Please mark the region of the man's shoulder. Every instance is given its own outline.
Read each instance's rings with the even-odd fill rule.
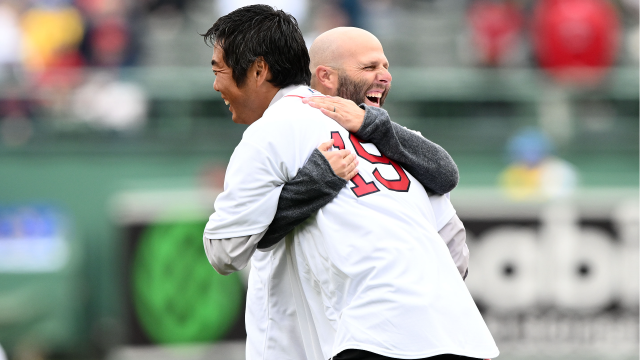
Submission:
[[[313,89],[308,86],[303,85],[295,87],[285,89],[286,93],[283,94],[283,98],[296,98],[301,99],[309,97],[318,96],[325,96],[325,95],[316,90]]]
[[[284,97],[268,108],[260,119],[250,126],[254,128],[254,131],[262,131],[266,129],[287,127],[288,128],[305,127],[314,124],[321,124],[330,119],[321,113],[321,111],[303,103],[302,98],[293,95]]]
[[[287,95],[277,102],[266,111],[263,118],[273,118],[294,120],[302,118],[309,119],[323,120],[325,117],[320,110],[314,108],[309,105],[301,101],[305,98],[293,95]]]
[[[325,96],[305,86],[300,86],[289,92],[273,104],[266,110],[261,118],[248,127],[243,136],[243,140],[252,142],[273,141],[271,139],[278,139],[284,136],[288,137],[293,136],[302,138],[306,138],[316,131],[323,129],[336,123],[333,120],[323,115],[321,111],[301,102],[305,97],[314,96]]]

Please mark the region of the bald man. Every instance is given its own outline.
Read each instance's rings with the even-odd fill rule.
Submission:
[[[457,168],[450,167],[448,154],[440,147],[423,138],[420,133],[409,130],[391,121],[386,111],[381,109],[390,90],[392,77],[388,70],[389,66],[378,39],[368,32],[358,28],[342,27],[330,30],[322,34],[315,40],[310,49],[311,67],[312,74],[311,86],[322,93],[335,97],[303,99],[303,102],[317,108],[363,140],[371,141],[383,154],[401,165],[417,178],[426,189],[435,193],[430,198],[432,205],[438,210],[446,208],[449,201],[449,193],[457,183]],[[437,229],[450,250],[451,255],[464,279],[467,275],[469,254],[466,242],[466,233],[462,223],[455,213],[451,214],[444,211],[436,212],[444,217]],[[447,179],[456,178],[456,183],[446,183]],[[446,193],[446,199],[439,196]]]
[[[334,119],[347,130],[376,145],[385,155],[405,168],[432,194],[432,202],[449,202],[449,192],[457,185],[458,172],[454,162],[445,150],[416,133],[390,121],[388,114],[381,108],[390,90],[392,77],[388,70],[389,65],[383,53],[379,51],[377,38],[365,30],[349,27],[339,27],[321,34],[313,43],[310,49],[311,87],[326,95],[339,96],[330,98],[318,97],[303,99],[303,102],[322,110],[324,114]],[[257,248],[266,248],[278,241],[296,225],[306,219],[336,196],[340,188],[328,189],[321,200],[308,193],[308,189],[314,189],[331,180],[331,173],[326,166],[312,165],[323,161],[317,152],[312,154],[311,161],[293,181],[285,186],[274,221]],[[445,213],[444,228],[442,235],[462,276],[466,277],[469,256],[464,228],[458,217],[454,214]],[[332,166],[334,172],[349,181],[355,175],[350,156],[341,162],[338,154],[321,151]],[[289,219],[288,226],[281,226],[283,217]],[[326,151],[328,142],[319,148]],[[435,196],[446,194],[446,200]],[[307,176],[310,171],[315,171],[315,176]],[[305,195],[297,193],[294,189],[300,189]],[[307,211],[303,213],[300,207],[305,207]]]
[[[329,98],[317,97],[303,99],[303,102],[319,109],[326,115],[332,118],[360,139],[375,144],[379,151],[399,163],[413,175],[417,177],[428,178],[429,174],[422,173],[428,166],[414,167],[416,158],[426,158],[438,162],[442,160],[431,154],[428,141],[417,134],[391,122],[385,111],[380,109],[389,93],[391,82],[391,75],[388,70],[389,65],[378,40],[371,34],[361,29],[353,28],[336,28],[323,34],[316,39],[310,49],[312,78],[310,86],[324,94],[341,96]],[[444,221],[438,218],[437,229],[449,247],[450,253],[460,270],[466,274],[466,264],[468,257],[464,233],[464,227],[456,215],[445,210],[452,209],[447,196],[429,196],[436,215],[444,215]],[[350,344],[349,347],[339,352],[333,359],[382,359],[405,358],[417,359],[419,357],[411,357],[409,349],[413,346],[401,345],[392,350],[383,346],[376,348],[375,341],[371,342],[365,340],[359,345]],[[462,355],[442,354],[429,358],[462,358]],[[351,344],[356,336],[342,335],[350,340],[343,341]],[[338,329],[336,336],[340,337],[340,324],[331,326]],[[487,340],[488,348],[492,347],[491,340]],[[330,328],[325,334],[333,333]],[[375,336],[385,337],[381,333]],[[356,103],[363,104],[359,108]],[[332,346],[336,347],[335,341]]]
[[[453,264],[434,229],[437,225],[423,187],[394,162],[370,146],[365,147],[359,140],[296,105],[292,98],[319,97],[314,91],[282,88],[270,102],[277,105],[256,127],[250,127],[232,157],[232,176],[249,172],[237,179],[259,176],[277,185],[276,168],[264,166],[275,161],[281,171],[291,168],[297,160],[280,157],[306,148],[305,142],[325,132],[305,132],[314,128],[330,129],[334,146],[343,149],[347,138],[359,156],[376,165],[365,167],[366,177],[356,174],[353,187],[345,188],[313,218],[298,228],[286,244],[276,243],[267,258],[280,261],[263,261],[271,268],[252,269],[249,289],[261,289],[267,299],[258,299],[256,304],[247,303],[247,322],[248,342],[255,338],[250,332],[254,326],[263,327],[254,331],[264,334],[262,344],[256,344],[261,359],[274,346],[283,347],[282,358],[303,358],[294,344],[304,344],[304,357],[311,359],[351,359],[375,356],[379,358],[421,358],[444,353],[467,355],[497,354],[495,346],[464,286]],[[210,252],[229,239],[219,238],[219,234],[238,232],[236,222],[226,221],[224,209],[210,218],[205,235],[211,246],[207,253],[213,264]],[[383,79],[366,75],[364,81],[372,80],[371,85],[361,89],[369,102],[381,104],[388,91]],[[284,116],[287,108],[309,115],[308,121],[281,122],[276,115]],[[238,156],[250,165],[244,168],[233,163],[235,155],[257,147],[272,151]],[[344,70],[357,74],[380,71],[379,67],[368,64],[366,69],[351,67]],[[221,209],[235,197],[234,190],[225,187]],[[382,50],[365,37],[365,52],[371,55]],[[248,236],[245,246],[235,247],[242,251],[265,235]],[[299,321],[298,325],[280,321],[290,319],[294,309]],[[254,220],[250,213],[242,213],[243,225]],[[351,245],[358,249],[353,260],[349,257]],[[260,196],[256,208],[262,208],[266,197]],[[249,310],[266,304],[263,312]],[[365,117],[358,131],[359,135],[367,123]],[[397,290],[384,293],[385,284]],[[281,281],[277,286],[269,282],[276,278]],[[327,70],[327,85],[333,77]],[[401,178],[393,181],[390,171]],[[284,343],[293,345],[287,352]],[[259,316],[251,321],[250,313]],[[373,181],[387,189],[381,190]],[[376,316],[366,315],[363,309]]]
[[[337,28],[324,33],[316,39],[310,49],[312,78],[310,86],[326,95],[337,95],[342,97],[315,97],[303,99],[303,102],[322,110],[324,114],[332,118],[360,138],[371,142],[384,154],[404,167],[426,188],[434,192],[429,198],[438,220],[437,229],[448,248],[450,255],[462,276],[466,278],[469,255],[464,226],[451,207],[448,195],[439,195],[451,190],[457,182],[457,169],[445,150],[418,134],[390,121],[388,114],[381,108],[390,90],[391,78],[386,60],[376,45],[377,39],[367,32],[356,28]],[[315,198],[303,189],[316,189],[331,182],[333,175],[327,166],[321,167],[322,157],[314,154],[291,184],[285,185],[274,221],[260,243],[268,246],[291,230],[292,226],[280,226],[281,217],[297,218],[296,223],[301,223],[336,196],[339,191],[332,192],[328,191],[323,199]],[[359,349],[349,349],[335,357],[349,359],[384,358],[380,355]],[[298,323],[290,313],[289,321],[281,314],[269,324],[272,332],[286,324],[295,327]],[[288,357],[303,358],[302,342],[294,343],[286,341]],[[321,347],[320,342],[313,344],[313,339],[306,341],[307,352],[314,352],[314,348]],[[255,314],[248,308],[248,319],[270,321]],[[289,336],[297,336],[296,328],[288,327]],[[301,200],[306,205],[307,213],[301,212]],[[254,328],[248,328],[248,334],[257,335]],[[306,323],[306,327],[314,321],[311,316]],[[273,339],[272,343],[282,342],[282,339]],[[343,169],[334,168],[336,175]],[[328,152],[321,153],[326,156],[333,155]],[[252,343],[254,339],[248,339],[248,346]],[[312,171],[316,176],[307,176]],[[309,314],[298,314],[303,318]],[[256,324],[257,320],[246,323]],[[270,234],[280,234],[274,237]]]

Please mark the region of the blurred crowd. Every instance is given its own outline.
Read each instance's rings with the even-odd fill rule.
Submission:
[[[106,66],[110,67],[135,64],[137,54],[135,20],[136,12],[130,2],[122,0],[40,0],[28,2],[8,0],[1,3],[0,7],[2,43],[9,45],[3,46],[0,58],[6,67],[21,63],[27,70],[44,72],[57,68],[76,68],[86,66]],[[39,80],[46,83],[53,82],[72,82],[78,79],[55,79],[45,77]]]
[[[3,96],[0,105],[0,116],[4,118],[0,125],[0,134],[5,145],[14,146],[27,142],[35,130],[32,119],[41,117],[58,118],[64,127],[79,120],[90,122],[93,127],[104,125],[114,129],[134,126],[144,118],[145,104],[144,93],[136,85],[118,82],[118,69],[137,64],[140,58],[141,17],[145,6],[152,9],[159,1],[136,2],[127,0],[0,0],[0,89]],[[85,72],[86,68],[99,69],[99,76]]]
[[[81,0],[0,0],[0,155],[5,185],[4,201],[19,201],[18,206],[0,205],[0,279],[14,278],[28,289],[33,284],[20,278],[24,272],[58,271],[69,258],[69,278],[81,271],[88,280],[56,300],[41,295],[50,291],[37,283],[38,292],[24,294],[53,304],[52,316],[92,331],[81,335],[57,325],[30,303],[9,291],[10,300],[27,315],[24,319],[0,324],[0,329],[14,338],[0,341],[14,359],[39,359],[48,349],[29,349],[31,339],[10,326],[25,326],[24,334],[37,333],[44,322],[42,344],[61,334],[109,351],[130,324],[116,309],[125,301],[113,289],[120,289],[120,267],[122,243],[133,249],[142,231],[139,223],[117,235],[107,203],[133,188],[134,209],[155,214],[158,206],[170,215],[183,212],[182,185],[201,182],[198,186],[219,190],[224,185],[225,163],[243,129],[229,121],[228,110],[211,87],[214,77],[208,64],[212,54],[200,37],[218,17],[246,4],[266,3],[296,16],[308,46],[322,32],[341,26],[364,27],[380,39],[390,63],[396,89],[386,106],[395,121],[425,134],[451,152],[463,173],[461,191],[472,190],[480,196],[468,197],[465,224],[478,253],[477,279],[489,279],[491,286],[479,283],[477,292],[487,297],[487,304],[509,302],[497,311],[512,311],[513,317],[497,318],[505,338],[545,339],[567,329],[565,318],[527,322],[523,315],[550,308],[530,306],[541,294],[518,290],[508,295],[495,289],[550,287],[531,282],[531,270],[548,264],[529,260],[546,257],[552,247],[523,247],[550,237],[545,232],[548,224],[580,235],[578,227],[590,221],[608,231],[624,221],[618,236],[601,236],[593,241],[599,247],[608,238],[600,255],[621,251],[636,257],[621,261],[620,270],[632,266],[637,276],[637,202],[627,206],[619,199],[637,188],[639,20],[639,0]],[[567,276],[577,273],[568,266],[580,265],[577,280],[566,283],[588,289],[590,295],[570,298],[577,304],[593,302],[597,318],[575,317],[575,327],[604,329],[613,335],[602,343],[617,350],[616,335],[637,350],[637,277],[617,276],[617,272],[582,266],[599,248],[586,246],[588,258],[575,251],[569,260],[559,258]],[[610,206],[620,207],[622,214],[584,220],[569,216],[556,216],[558,222],[542,220],[545,202],[562,204],[596,192],[598,197],[578,199],[589,215],[602,214]],[[613,278],[625,280],[626,293],[633,295],[634,317],[617,328],[619,304],[608,305]],[[68,247],[55,236],[68,225],[49,215],[59,209],[30,204],[34,200],[62,204],[78,230]],[[506,260],[509,252],[521,256],[524,278]],[[520,228],[525,223],[540,224],[540,237]],[[12,308],[4,305],[5,319],[15,319]],[[491,191],[493,186],[504,195],[506,205]],[[146,197],[165,187],[157,192],[160,206]],[[519,213],[520,209],[539,209],[540,213]],[[541,328],[529,338],[523,330]],[[80,321],[69,316],[74,310],[84,318]],[[506,237],[516,245],[500,247]],[[552,344],[570,343],[559,336]],[[589,345],[590,337],[580,340],[579,346]],[[169,200],[180,196],[178,209]],[[465,192],[455,196],[464,205]],[[83,157],[84,152],[95,152],[99,156]],[[7,359],[0,346],[0,360]]]
[[[20,146],[30,141],[39,128],[53,128],[58,131],[104,130],[118,132],[134,132],[144,125],[148,109],[148,96],[139,84],[124,80],[123,69],[134,66],[157,65],[153,58],[162,56],[162,52],[152,46],[149,54],[144,54],[144,44],[152,41],[153,36],[165,36],[174,29],[185,30],[187,21],[185,14],[195,0],[0,0],[0,144],[9,147]],[[339,7],[330,2],[319,7],[319,15],[314,25],[320,32],[337,26],[358,25],[357,21],[349,21],[358,14],[359,2],[352,0],[342,0]],[[309,8],[308,1],[272,1],[273,5],[293,13],[303,22]],[[252,1],[220,1],[209,4],[208,21],[213,21],[215,13],[226,13]],[[180,53],[172,47],[169,52]]]
[[[0,143],[9,146],[19,146],[30,141],[38,130],[38,119],[48,118],[47,125],[57,130],[100,129],[117,132],[135,132],[143,127],[148,114],[148,95],[139,84],[125,80],[122,69],[134,66],[192,66],[195,62],[184,61],[184,57],[193,57],[197,32],[203,32],[215,17],[256,1],[235,0],[0,0]],[[558,72],[560,68],[590,67],[594,69],[606,69],[619,63],[621,58],[638,62],[638,0],[471,0],[451,3],[435,0],[369,0],[338,0],[315,2],[304,0],[265,0],[264,2],[292,13],[298,20],[309,44],[320,33],[338,26],[357,26],[370,30],[382,40],[394,66],[473,66],[477,67],[540,66],[549,70],[557,78],[597,83],[607,71],[577,72]],[[439,13],[446,7],[453,8],[454,16],[464,21],[453,34],[447,17],[443,29],[438,28]],[[447,55],[447,48],[457,41],[461,50],[457,55]],[[417,19],[415,23],[407,23],[412,12]],[[457,36],[457,40],[449,41],[447,37]],[[164,42],[153,40],[164,37]]]

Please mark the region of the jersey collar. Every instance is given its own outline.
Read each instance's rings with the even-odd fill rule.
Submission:
[[[270,107],[289,93],[297,89],[304,86],[300,85],[291,85],[284,88],[281,88],[276,94],[270,103],[268,107]]]
[[[320,92],[316,91],[305,85],[293,85],[281,89],[278,91],[270,103],[269,107],[274,104],[281,99],[286,96],[293,96],[302,98],[306,97],[315,96],[324,96]]]

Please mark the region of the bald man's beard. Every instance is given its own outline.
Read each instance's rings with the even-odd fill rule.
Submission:
[[[365,102],[367,92],[376,89],[384,90],[380,99],[379,100],[379,106],[382,107],[390,89],[390,85],[386,86],[379,84],[370,84],[364,79],[360,80],[352,78],[342,71],[338,71],[338,81],[337,96],[350,100],[358,104],[366,103]]]

